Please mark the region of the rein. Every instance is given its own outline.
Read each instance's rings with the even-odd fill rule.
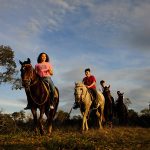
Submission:
[[[36,80],[37,81],[33,83],[35,84],[30,85],[29,92],[32,99],[34,103],[41,106],[42,105],[46,102],[49,95],[49,92],[44,82],[42,80],[42,83],[44,87],[44,88],[48,94],[47,95],[44,101],[41,103],[36,102],[32,95],[31,90],[30,91],[31,86],[35,85],[38,81]],[[42,97],[43,99],[43,94]]]
[[[31,83],[29,86],[29,88],[28,88],[30,96],[34,103],[40,106],[41,105],[43,105],[47,100],[49,95],[49,91],[46,86],[43,80],[42,83],[42,84],[44,88],[47,93],[47,95],[45,99],[42,103],[38,103],[33,97],[31,92],[31,88],[34,84],[35,85],[40,81],[38,79],[34,80],[31,79],[30,82],[31,80],[30,84]],[[33,75],[34,70],[32,68],[32,77]],[[41,99],[43,99],[43,96],[45,95],[42,95]],[[32,82],[33,80],[33,84]]]
[[[86,92],[84,98],[82,99],[83,92],[81,93],[80,98],[80,102],[84,101],[84,100],[86,97],[88,91],[86,87]],[[77,87],[81,87],[83,86],[79,86]],[[77,95],[77,94],[76,93],[76,95]]]

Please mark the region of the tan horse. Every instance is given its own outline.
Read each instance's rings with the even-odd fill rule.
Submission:
[[[92,106],[92,99],[91,95],[86,87],[82,82],[77,82],[79,83],[75,83],[75,93],[74,91],[75,96],[75,100],[80,106],[80,110],[83,117],[82,124],[82,131],[88,130],[88,117],[91,110],[92,112],[91,104]],[[104,128],[102,126],[102,122],[104,115],[104,106],[105,100],[103,94],[99,91],[98,90],[99,104],[100,104],[98,108],[96,108],[96,114],[97,116],[100,129]]]

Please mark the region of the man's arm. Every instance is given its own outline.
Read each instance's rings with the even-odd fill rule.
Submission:
[[[90,88],[95,85],[96,85],[96,84],[95,80],[91,85],[85,87]]]

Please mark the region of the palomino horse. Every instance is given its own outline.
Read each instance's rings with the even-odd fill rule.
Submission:
[[[109,90],[110,86],[107,87],[106,85],[104,88],[103,94],[105,98],[104,114],[105,120],[105,124],[107,125],[108,123],[109,127],[112,127],[112,123],[114,114],[114,98],[111,96],[110,89]]]
[[[127,124],[128,112],[127,108],[124,103],[123,100],[123,95],[124,93],[119,92],[121,91],[117,91],[118,97],[117,101],[116,99],[115,110],[116,114],[118,119],[119,119],[119,124],[122,125],[126,125]]]
[[[88,130],[88,124],[87,120],[90,112],[92,109],[91,107],[92,103],[92,97],[85,85],[81,82],[77,82],[79,83],[75,83],[75,90],[74,94],[75,96],[75,100],[80,106],[80,110],[83,117],[82,124],[82,131]],[[98,90],[99,104],[100,104],[97,109],[96,114],[98,118],[99,127],[102,128],[102,122],[104,115],[103,117],[104,104],[105,102],[103,94],[99,91]]]
[[[57,88],[55,88],[55,93],[53,105],[54,105],[54,109],[50,109],[50,98],[49,85],[40,79],[38,75],[36,73],[34,68],[32,67],[30,59],[28,57],[27,61],[22,62],[20,61],[19,61],[21,65],[21,70],[20,68],[21,74],[22,84],[25,89],[26,94],[27,96],[27,100],[31,103],[29,103],[31,107],[31,111],[33,116],[34,122],[34,129],[37,134],[38,130],[38,124],[37,113],[37,109],[38,107],[40,111],[39,124],[40,134],[43,135],[44,133],[44,129],[42,123],[44,112],[47,117],[48,130],[48,134],[50,135],[52,130],[52,122],[54,117],[56,113],[59,102],[59,92]]]

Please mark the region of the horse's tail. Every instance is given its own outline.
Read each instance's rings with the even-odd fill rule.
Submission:
[[[57,92],[57,97],[53,99],[57,99],[55,101],[55,104],[53,116],[54,117],[57,111],[59,102],[59,91],[57,87],[55,87],[55,88]]]

